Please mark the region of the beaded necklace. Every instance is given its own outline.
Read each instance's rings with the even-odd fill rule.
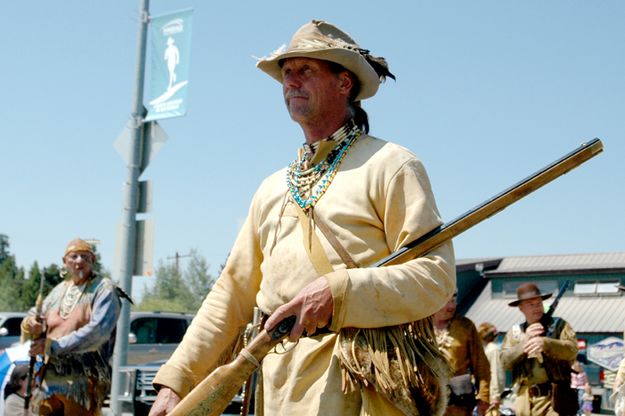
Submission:
[[[79,302],[86,290],[88,283],[87,281],[81,285],[76,285],[73,281],[68,283],[68,287],[65,292],[62,299],[59,311],[59,314],[62,319],[67,319],[76,306]]]
[[[312,157],[311,152],[306,152],[303,157],[292,162],[288,167],[286,177],[287,186],[294,201],[306,212],[313,207],[327,190],[335,176],[341,163],[351,146],[363,132],[351,121],[341,127],[341,128],[329,138],[338,142],[336,146],[328,155],[325,160],[309,168],[307,166]]]

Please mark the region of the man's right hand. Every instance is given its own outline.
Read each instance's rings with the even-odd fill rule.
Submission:
[[[152,406],[148,416],[164,416],[170,413],[174,408],[182,399],[171,389],[166,387],[162,387],[159,391],[156,399]]]
[[[537,322],[532,324],[528,326],[525,332],[527,338],[533,338],[537,336],[541,336],[544,332],[544,328],[541,324]]]
[[[45,316],[41,316],[38,318],[34,316],[28,316],[26,323],[26,328],[30,334],[34,339],[39,338],[44,331],[46,323]]]
[[[297,319],[289,335],[290,342],[296,342],[305,331],[309,335],[313,335],[318,328],[322,328],[328,325],[332,316],[333,310],[333,299],[331,290],[327,278],[321,276],[307,285],[289,302],[281,306],[273,312],[266,322],[264,328],[271,331],[280,322],[284,319],[290,316],[295,315]]]

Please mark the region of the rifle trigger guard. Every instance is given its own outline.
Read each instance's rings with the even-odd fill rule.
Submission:
[[[285,318],[285,319],[279,323],[275,330],[270,333],[271,339],[273,340],[277,340],[283,337],[288,334],[293,327],[295,323],[296,317],[295,315]]]

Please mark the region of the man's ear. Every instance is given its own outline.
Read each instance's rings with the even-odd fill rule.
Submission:
[[[344,71],[339,74],[339,87],[341,88],[341,92],[346,92],[349,96],[349,94],[351,90],[354,86],[354,82],[351,74],[347,71]]]

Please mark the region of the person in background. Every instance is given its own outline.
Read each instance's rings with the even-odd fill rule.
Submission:
[[[590,384],[586,383],[584,387],[582,399],[582,404],[581,409],[584,415],[587,416],[592,415],[594,397],[592,392],[592,388]]]
[[[622,408],[625,402],[625,357],[621,360],[613,385],[613,391],[611,399],[615,401],[618,405],[619,409],[615,408],[615,412],[618,416],[625,415],[625,409]],[[625,291],[625,285],[616,285],[620,291]],[[623,339],[625,339],[625,330],[623,334]]]
[[[450,374],[448,407],[444,415],[451,416],[470,416],[477,405],[478,416],[484,415],[489,408],[490,365],[484,351],[481,339],[473,322],[467,318],[456,314],[457,302],[456,304],[457,294],[454,294],[449,300],[446,305],[433,315],[433,322],[439,347],[449,362],[451,370]]]
[[[577,392],[580,409],[580,414],[582,408],[584,391],[587,383],[588,385],[588,378],[583,366],[582,363],[577,360],[573,364],[572,368],[571,381],[571,388]]]
[[[31,416],[31,411],[24,409],[25,399],[27,389],[28,365],[24,364],[17,364],[14,368],[11,374],[9,381],[5,387],[4,396],[4,416]]]
[[[518,308],[525,318],[525,322],[520,325],[515,325],[507,332],[502,345],[502,360],[504,369],[512,371],[513,382],[518,386],[517,397],[515,401],[515,411],[517,416],[555,416],[559,414],[553,407],[567,407],[567,415],[574,415],[579,408],[575,396],[571,404],[568,394],[565,400],[554,396],[553,384],[557,383],[570,391],[570,377],[572,365],[577,356],[577,342],[574,330],[564,319],[549,316],[545,314],[543,301],[551,297],[551,294],[542,294],[535,283],[522,283],[517,289],[517,299],[507,305]],[[575,411],[571,411],[570,407],[575,407]],[[571,391],[572,396],[576,393]]]
[[[501,399],[501,394],[503,393],[505,382],[505,373],[501,361],[501,352],[499,347],[495,342],[498,333],[496,328],[491,322],[485,322],[479,325],[478,330],[484,349],[485,353],[490,365],[490,383],[489,387],[490,395],[490,409],[486,416],[498,416]]]
[[[43,376],[43,382],[33,389],[32,408],[40,415],[79,415],[83,416],[98,415],[110,388],[111,370],[109,363],[114,347],[116,325],[121,308],[120,291],[111,280],[94,272],[95,254],[91,244],[81,239],[73,239],[67,246],[62,257],[63,265],[62,276],[67,276],[43,300],[42,315],[38,316],[34,307],[29,311],[29,315],[21,322],[22,340],[31,340],[30,356],[43,355],[45,363],[39,377]]]

